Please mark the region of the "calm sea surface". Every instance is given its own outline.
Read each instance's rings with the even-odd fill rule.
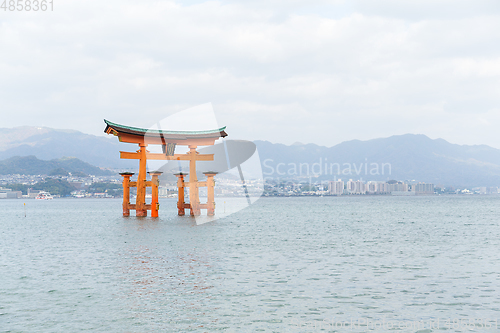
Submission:
[[[80,331],[111,332],[257,332],[366,332],[370,331],[423,332],[500,332],[500,196],[441,196],[413,197],[367,196],[362,197],[286,198],[261,198],[256,204],[228,217],[197,226],[191,217],[176,217],[175,200],[166,199],[161,202],[160,218],[121,218],[121,201],[116,199],[56,199],[51,201],[19,200],[0,200],[0,332],[76,332]]]

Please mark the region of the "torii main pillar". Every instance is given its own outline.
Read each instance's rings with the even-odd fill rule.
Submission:
[[[207,181],[198,181],[196,173],[196,161],[214,161],[214,154],[200,154],[196,150],[198,146],[213,145],[218,138],[228,136],[225,132],[225,127],[214,130],[202,131],[176,131],[150,130],[120,125],[105,120],[106,126],[105,133],[118,136],[120,141],[138,144],[140,149],[135,152],[120,152],[120,157],[124,159],[139,159],[139,171],[136,182],[131,181],[132,173],[122,173],[124,194],[123,205],[123,216],[130,216],[130,210],[136,210],[136,216],[147,216],[147,211],[151,210],[151,217],[158,217],[158,177],[162,172],[149,172],[152,178],[151,182],[146,180],[147,159],[158,160],[168,160],[189,161],[189,180],[187,184],[184,179],[185,174],[175,174],[178,178],[178,191],[179,195],[178,210],[178,215],[185,215],[185,209],[190,209],[190,215],[196,216],[201,215],[200,209],[207,209],[207,215],[214,215],[215,204],[214,199],[214,180],[215,172],[206,173]],[[205,205],[199,202],[199,187],[207,186],[208,194],[208,201]],[[162,145],[164,154],[150,153],[146,148],[149,144],[155,144]],[[190,151],[186,154],[174,154],[176,145],[187,145]],[[136,204],[130,204],[130,187],[137,187]],[[149,185],[152,189],[152,204],[146,204],[146,189]],[[189,203],[185,203],[184,188],[189,186]]]

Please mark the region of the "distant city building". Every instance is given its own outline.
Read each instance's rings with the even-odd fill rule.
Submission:
[[[336,181],[330,181],[328,185],[328,194],[333,195],[342,195],[344,190],[344,182],[340,179]]]
[[[497,187],[488,187],[487,190],[487,194],[496,194],[500,193],[499,188]]]
[[[178,193],[178,190],[176,186],[161,186],[160,185],[158,195],[159,193],[159,197],[165,198],[170,197],[177,197]]]
[[[352,194],[354,192],[355,188],[355,182],[351,179],[349,179],[346,183],[345,189],[345,193],[348,194]]]
[[[422,183],[412,184],[412,191],[416,193],[414,194],[434,194],[434,184]]]
[[[409,185],[401,182],[398,182],[394,184],[388,184],[389,186],[389,192],[408,192],[409,187],[407,186]]]
[[[12,191],[12,189],[2,188],[0,186],[0,199],[10,199],[21,198],[22,196],[22,192],[20,191]]]
[[[389,184],[385,182],[382,182],[377,184],[377,193],[380,194],[386,194],[390,193],[390,189]]]
[[[359,180],[355,181],[354,182],[351,178],[346,184],[346,192],[349,194],[366,194],[365,182]]]
[[[355,184],[355,190],[354,194],[366,194],[366,186],[364,182],[362,181],[356,181]]]
[[[366,185],[366,192],[368,192],[370,194],[375,194],[377,192],[378,186],[378,182],[373,181],[369,181]]]
[[[479,194],[496,194],[500,193],[498,187],[474,187],[476,188],[472,188],[472,192]]]

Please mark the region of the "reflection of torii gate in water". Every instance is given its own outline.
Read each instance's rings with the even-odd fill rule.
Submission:
[[[184,181],[186,174],[182,173],[175,174],[178,178],[178,215],[185,215],[185,209],[190,209],[190,214],[195,216],[200,215],[200,209],[207,209],[207,215],[214,215],[215,210],[214,193],[214,177],[217,172],[206,172],[207,180],[198,182],[196,172],[196,161],[214,161],[214,154],[199,154],[196,150],[198,146],[204,146],[213,145],[216,140],[221,137],[226,137],[225,127],[213,130],[199,131],[180,131],[150,130],[120,125],[104,120],[106,124],[105,133],[118,136],[120,142],[137,143],[140,148],[137,152],[120,152],[120,158],[125,159],[139,159],[139,171],[136,183],[129,180],[134,173],[120,173],[123,177],[123,216],[129,216],[131,209],[136,211],[136,216],[147,216],[147,210],[151,210],[151,217],[158,217],[158,177],[162,172],[148,172],[152,177],[151,181],[146,181],[146,165],[147,159],[154,160],[168,160],[189,161],[189,182]],[[199,187],[207,187],[207,203],[202,205],[199,201]],[[148,144],[162,145],[163,153],[151,153],[146,150]],[[176,145],[184,145],[189,147],[189,152],[185,154],[174,154]],[[130,187],[137,187],[136,204],[130,204]],[[146,189],[149,185],[152,189],[152,201],[150,205],[145,203]],[[189,187],[189,203],[184,202],[184,187]]]

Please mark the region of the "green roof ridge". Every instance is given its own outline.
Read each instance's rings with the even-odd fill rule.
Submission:
[[[178,131],[158,130],[146,129],[128,126],[122,125],[108,121],[108,120],[104,119],[104,121],[107,125],[112,126],[110,127],[115,126],[139,132],[147,133],[162,134],[188,134],[186,135],[193,134],[206,134],[217,133],[225,130],[226,126],[217,129],[198,131]]]

